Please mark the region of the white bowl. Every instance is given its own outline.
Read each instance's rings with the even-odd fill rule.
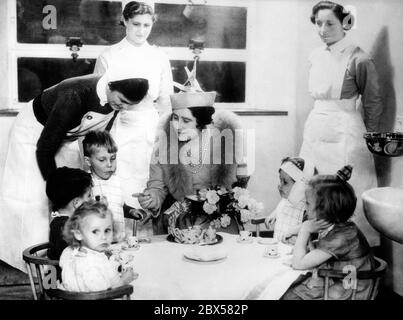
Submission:
[[[370,224],[377,230],[388,238],[403,244],[403,188],[387,187],[383,187],[381,188],[376,188],[365,191],[362,196],[365,214]]]

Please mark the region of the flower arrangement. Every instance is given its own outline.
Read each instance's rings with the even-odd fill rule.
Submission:
[[[236,187],[230,191],[224,188],[205,189],[199,190],[197,195],[198,201],[204,201],[202,208],[210,217],[212,225],[217,229],[221,227],[225,228],[230,224],[231,220],[230,216],[234,214],[238,222],[245,223],[258,216],[263,211],[264,207],[262,203],[257,201],[251,197],[248,190],[240,187]]]

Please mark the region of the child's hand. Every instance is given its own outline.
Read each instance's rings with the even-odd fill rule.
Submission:
[[[138,273],[135,273],[133,270],[133,268],[128,268],[122,272],[121,278],[121,282],[122,282],[125,284],[129,284],[134,281],[134,280],[138,278]]]
[[[299,233],[295,233],[293,230],[289,230],[285,232],[282,237],[281,240],[284,243],[288,243],[294,244],[295,240],[293,241],[290,241],[290,238],[293,236],[298,234]],[[294,243],[291,243],[293,242],[294,242]]]
[[[310,219],[312,220],[308,220],[303,223],[301,229],[302,230],[305,232],[312,233],[318,232],[331,226],[331,223],[322,219],[320,220],[314,219]]]
[[[271,229],[276,220],[276,216],[275,215],[271,215],[265,218],[265,224],[268,229]]]

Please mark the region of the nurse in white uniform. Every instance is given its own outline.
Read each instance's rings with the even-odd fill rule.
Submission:
[[[313,7],[311,20],[316,26],[320,37],[325,45],[313,51],[310,58],[311,65],[309,81],[310,94],[315,100],[313,109],[309,115],[305,125],[303,142],[299,156],[310,161],[316,166],[320,174],[333,174],[345,165],[349,164],[353,166],[351,184],[354,188],[358,199],[356,209],[353,220],[364,234],[372,246],[380,244],[379,234],[368,223],[363,212],[361,196],[363,191],[378,186],[372,154],[368,151],[362,134],[367,131],[377,131],[380,117],[382,112],[382,103],[379,93],[378,78],[373,61],[361,48],[349,42],[344,32],[352,26],[351,16],[342,6],[328,1],[321,1]],[[364,120],[356,104],[360,96],[362,105]]]
[[[353,165],[353,172],[350,180],[358,198],[357,205],[353,220],[365,235],[372,247],[380,244],[379,234],[373,229],[366,219],[363,212],[361,196],[363,191],[377,186],[377,182],[373,157],[366,147],[363,135],[365,131],[377,131],[379,121],[382,111],[382,103],[379,93],[378,78],[373,61],[363,50],[349,41],[346,36],[345,31],[351,29],[353,21],[351,16],[341,5],[328,1],[321,1],[313,7],[311,20],[316,26],[320,37],[325,45],[313,51],[310,58],[311,66],[309,78],[309,91],[315,101],[314,106],[305,124],[303,143],[301,148],[300,155],[303,159],[312,161],[318,170],[320,174],[334,174],[339,169],[348,164]],[[360,96],[362,105],[364,120],[356,104]]]
[[[130,73],[135,77],[142,77],[149,81],[149,93],[137,107],[133,110],[121,112],[111,131],[118,146],[117,173],[121,180],[125,202],[135,208],[141,208],[136,198],[130,197],[134,193],[142,192],[146,186],[149,175],[149,167],[159,118],[159,114],[171,112],[171,108],[169,96],[173,93],[173,85],[171,67],[167,56],[160,48],[150,45],[147,40],[156,18],[154,13],[153,4],[149,2],[123,1],[124,6],[123,15],[123,22],[126,28],[126,37],[118,43],[105,50],[99,57],[96,62],[94,73],[103,73],[107,70],[110,74]]]

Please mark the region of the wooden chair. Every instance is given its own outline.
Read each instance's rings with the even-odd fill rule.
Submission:
[[[372,281],[371,290],[369,294],[368,300],[374,300],[378,293],[379,284],[382,277],[385,273],[387,268],[387,263],[383,260],[379,258],[375,257],[375,270],[369,271],[357,271],[356,275],[357,277],[357,281],[362,280],[366,280],[370,279],[374,281]],[[324,300],[329,300],[329,281],[331,278],[336,279],[344,279],[347,275],[341,271],[322,269],[318,269],[318,276],[325,278],[324,285]],[[355,300],[357,288],[352,288],[351,300]]]
[[[261,224],[264,224],[265,222],[265,217],[261,217],[259,218],[255,218],[250,221],[252,225],[255,225],[256,230],[252,232],[252,235],[257,237],[261,237],[268,238],[273,237],[273,230],[267,230],[261,231],[260,228]]]
[[[101,291],[91,292],[76,292],[68,291],[57,289],[49,289],[45,291],[48,297],[52,299],[67,300],[108,300],[122,298],[126,300],[130,300],[130,296],[133,292],[133,287],[130,285],[124,285],[119,287]]]
[[[47,250],[49,247],[49,243],[42,243],[30,247],[23,251],[23,260],[25,261],[33,295],[34,300],[43,300],[48,298],[53,299],[78,300],[92,300],[115,299],[123,297],[125,299],[130,299],[130,296],[133,292],[133,287],[130,285],[126,285],[111,289],[94,292],[73,292],[56,289],[56,282],[53,287],[46,288],[45,282],[46,284],[45,277],[53,270],[57,270],[59,267],[59,261],[49,259],[46,254]],[[37,283],[35,282],[34,273],[36,273]],[[56,275],[52,280],[59,280]]]
[[[47,266],[54,266],[53,270],[59,266],[59,260],[52,260],[47,257],[47,250],[49,247],[49,243],[40,243],[42,244],[35,245],[28,248],[23,251],[23,259],[25,262],[30,282],[34,300],[40,300],[45,299],[45,291],[43,285],[45,276],[50,269],[47,270]],[[34,279],[34,274],[36,274],[38,287]]]

